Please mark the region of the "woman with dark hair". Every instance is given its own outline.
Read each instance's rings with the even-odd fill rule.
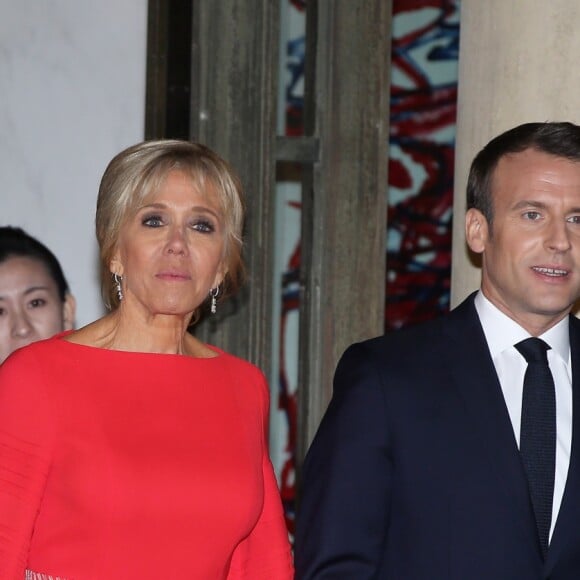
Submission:
[[[111,313],[77,331],[34,344],[14,354],[0,369],[0,577],[4,580],[88,580],[148,580],[171,579],[229,580],[291,580],[293,568],[280,498],[267,447],[268,391],[264,375],[254,366],[194,337],[188,330],[203,310],[215,311],[218,301],[236,289],[242,278],[241,246],[243,207],[240,183],[226,162],[205,146],[181,141],[166,140],[140,143],[120,153],[110,162],[102,179],[97,202],[96,229],[100,250],[103,293]]]
[[[72,330],[75,316],[75,300],[70,291],[59,262],[54,255],[47,247],[20,228],[5,226],[0,228],[0,364],[15,350],[39,340],[48,338],[64,330]]]

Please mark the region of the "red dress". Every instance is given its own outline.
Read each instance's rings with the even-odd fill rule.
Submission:
[[[291,579],[293,571],[278,491],[266,445],[268,396],[265,378],[255,366],[216,349],[218,357],[203,359],[184,356],[114,351],[72,344],[57,337],[31,345],[13,354],[0,368],[0,580],[23,580],[26,568],[35,572],[34,578],[54,577],[66,580]]]

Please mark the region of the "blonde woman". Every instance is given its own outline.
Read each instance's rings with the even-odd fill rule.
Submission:
[[[236,289],[241,278],[241,239],[243,208],[239,181],[225,162],[205,146],[179,141],[144,142],[122,152],[111,161],[102,179],[97,203],[96,228],[100,247],[103,287],[111,313],[82,329],[21,349],[0,370],[0,449],[0,509],[3,530],[0,545],[0,578],[13,580],[55,578],[64,580],[197,579],[291,579],[292,563],[278,492],[267,450],[268,389],[262,373],[250,364],[198,340],[187,331],[204,307],[215,309],[216,301]]]

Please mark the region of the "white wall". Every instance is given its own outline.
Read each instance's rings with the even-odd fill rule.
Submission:
[[[99,180],[108,161],[121,149],[143,139],[144,129],[147,0],[0,0],[0,225],[19,225],[48,245],[60,259],[78,304],[77,326],[84,325],[102,314],[98,274],[97,250],[94,233],[94,210]]]

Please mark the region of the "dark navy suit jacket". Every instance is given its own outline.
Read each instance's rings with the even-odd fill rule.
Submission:
[[[573,432],[569,470],[564,495],[546,561],[542,559],[527,483],[506,405],[473,301],[474,294],[447,316],[438,320],[351,346],[343,355],[336,372],[333,397],[305,461],[297,523],[296,546],[296,579],[483,580],[580,580],[580,320],[570,317],[573,387]]]

